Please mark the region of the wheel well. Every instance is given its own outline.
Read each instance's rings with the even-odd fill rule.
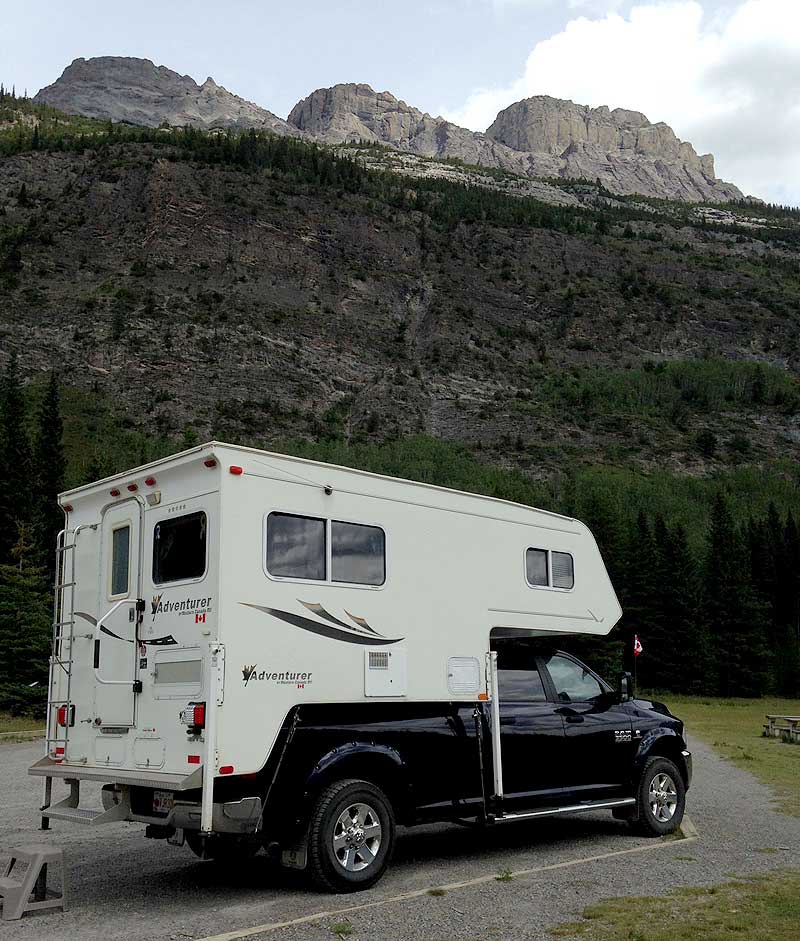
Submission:
[[[364,780],[373,784],[383,791],[391,803],[398,820],[405,820],[410,814],[411,802],[407,778],[403,768],[387,756],[376,753],[362,753],[345,757],[331,765],[313,779],[309,786],[307,793],[310,803],[326,787],[334,781],[349,778]]]
[[[673,762],[680,772],[683,779],[684,786],[688,788],[688,777],[686,765],[682,753],[682,745],[679,739],[673,735],[662,735],[650,746],[644,759],[655,756],[666,758]]]

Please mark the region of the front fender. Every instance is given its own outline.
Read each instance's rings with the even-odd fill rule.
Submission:
[[[690,782],[691,770],[683,753],[685,749],[685,742],[675,729],[665,726],[647,730],[639,743],[634,759],[634,770],[635,780],[639,776],[648,758],[654,755],[660,755],[674,761],[682,774],[687,788]]]

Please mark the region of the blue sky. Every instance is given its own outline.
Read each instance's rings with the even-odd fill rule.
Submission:
[[[716,155],[718,175],[763,198],[800,205],[800,0],[404,0],[403,4],[361,0],[298,0],[294,3],[248,0],[140,0],[135,4],[93,0],[46,0],[12,5],[5,0],[0,37],[0,81],[33,91],[55,80],[68,63],[77,56],[126,55],[145,57],[202,81],[209,75],[225,87],[283,116],[312,89],[346,81],[364,81],[426,111],[443,114],[476,130],[484,130],[499,109],[529,94],[550,94],[588,104],[632,108],[670,124],[681,137]]]

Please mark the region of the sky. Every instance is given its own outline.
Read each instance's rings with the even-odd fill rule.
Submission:
[[[547,94],[594,106],[603,104],[643,111],[651,121],[664,121],[699,151],[715,154],[717,175],[768,201],[800,205],[800,0],[402,0],[294,0],[137,0],[136,4],[107,0],[37,0],[36,4],[0,0],[0,81],[31,93],[56,80],[65,66],[78,56],[123,55],[146,57],[202,82],[209,74],[221,85],[284,117],[297,101],[318,87],[356,80],[393,93],[412,105],[476,130],[485,130],[501,108],[532,94]]]

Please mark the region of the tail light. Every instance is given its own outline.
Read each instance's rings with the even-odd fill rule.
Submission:
[[[187,707],[180,712],[180,721],[189,727],[186,734],[197,734],[205,728],[205,717],[206,707],[205,703],[189,703]]]
[[[66,704],[58,707],[57,712],[57,722],[60,727],[74,726],[75,722],[75,706],[71,705],[67,706]]]

